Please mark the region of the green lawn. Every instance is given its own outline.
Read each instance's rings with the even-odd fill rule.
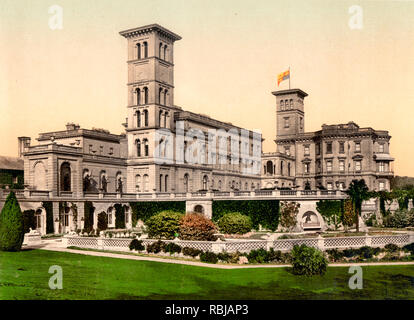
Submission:
[[[377,266],[363,267],[364,275],[364,287],[361,291],[348,289],[348,268],[331,267],[323,277],[314,277],[310,278],[292,275],[287,268],[263,268],[226,270],[152,262],[88,256],[84,255],[36,250],[27,250],[16,253],[0,252],[0,299],[414,299],[414,266]],[[63,269],[63,290],[51,290],[48,286],[49,276],[48,270],[51,265],[60,265]]]

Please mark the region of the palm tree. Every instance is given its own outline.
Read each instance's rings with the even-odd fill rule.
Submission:
[[[350,197],[355,208],[356,220],[356,232],[359,232],[359,216],[361,215],[362,203],[365,200],[367,200],[371,198],[371,193],[368,188],[364,180],[362,179],[360,180],[352,180],[347,191],[346,192],[349,196]]]

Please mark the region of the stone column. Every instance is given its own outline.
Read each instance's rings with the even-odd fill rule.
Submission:
[[[78,202],[77,204],[76,202],[78,212],[77,221],[77,228],[81,230],[84,228],[84,219],[85,215],[84,210],[84,202]]]
[[[54,233],[54,234],[58,234],[61,231],[59,227],[60,226],[59,215],[59,202],[54,201],[53,203],[52,201],[53,215]]]

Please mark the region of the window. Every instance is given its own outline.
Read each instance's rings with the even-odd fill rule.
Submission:
[[[379,165],[379,172],[385,172],[385,163],[384,162],[380,162]]]
[[[138,128],[141,127],[141,113],[139,110],[136,112],[137,120],[137,126]]]
[[[165,90],[164,93],[164,105],[167,105],[167,102],[168,90]]]
[[[385,183],[383,182],[379,182],[379,189],[380,191],[385,190]]]
[[[161,88],[159,88],[158,99],[159,104],[161,105],[162,103],[162,93],[163,89]]]
[[[190,175],[186,174],[184,176],[184,188],[185,192],[189,192],[189,176]],[[219,181],[219,189],[221,186],[221,181]]]
[[[143,111],[144,115],[144,125],[147,126],[148,126],[148,110],[145,110]]]
[[[339,153],[345,153],[344,142],[339,142]]]
[[[300,117],[300,129],[303,129],[303,119],[304,118]]]
[[[140,105],[141,103],[141,89],[139,88],[137,88],[136,91],[137,105]]]
[[[291,147],[288,146],[284,147],[285,151],[285,153],[286,155],[290,155],[290,148]]]
[[[108,213],[108,225],[112,225],[112,213]]]
[[[167,61],[168,60],[167,57],[167,45],[165,45],[164,48],[164,60]]]
[[[69,163],[68,162],[64,162],[61,166],[60,175],[60,180],[61,191],[71,191],[71,168]]]
[[[149,177],[146,173],[143,177],[143,186],[144,192],[148,192],[149,191],[148,186],[149,188]]]
[[[310,165],[309,163],[304,163],[304,173],[307,174],[308,174],[310,170],[309,171]]]
[[[144,154],[145,156],[149,156],[149,149],[148,140],[146,139],[143,140],[144,146]]]
[[[345,161],[343,160],[339,160],[339,171],[343,173],[345,170]]]
[[[167,128],[167,122],[168,112],[165,112],[164,117],[164,127]]]
[[[144,104],[148,104],[148,88],[146,87],[144,87]]]
[[[316,155],[320,155],[320,145],[318,142],[315,146],[315,149]]]
[[[168,188],[169,190],[168,185],[168,175],[165,175],[165,179],[164,177],[165,181],[165,192],[168,192]]]
[[[284,173],[284,169],[283,171],[284,167],[283,169],[284,165],[284,163],[285,162],[281,161],[280,168],[281,169],[280,172],[283,177]]]
[[[144,58],[147,58],[148,56],[148,43],[146,42],[143,43],[144,54]]]
[[[357,161],[355,161],[355,171],[361,171],[361,161],[359,160]]]
[[[355,152],[361,152],[361,143],[359,142],[355,142]]]
[[[141,157],[141,143],[140,139],[138,139],[136,140],[137,150],[137,157]]]
[[[293,99],[290,99],[290,109],[293,109]]]
[[[280,107],[281,111],[284,111],[284,100],[281,100],[280,103]]]
[[[163,46],[161,42],[159,45],[159,58],[162,59],[162,48]]]
[[[159,180],[159,189],[161,193],[162,191],[163,177],[162,173],[161,175],[160,173]]]
[[[100,146],[100,155],[102,155],[104,151],[104,147],[102,146]]]
[[[270,175],[273,175],[274,171],[273,173],[273,162],[269,160],[269,161],[266,162],[265,170],[265,174],[266,173]]]
[[[305,145],[304,148],[304,154],[305,156],[310,154],[310,150],[309,145]]]
[[[332,172],[332,160],[328,160],[326,163],[327,167],[327,172]]]
[[[380,153],[384,153],[384,144],[379,144],[379,151]]]
[[[326,153],[331,154],[332,152],[332,142],[327,142],[326,145]]]
[[[288,163],[288,176],[291,176],[291,165],[292,164]]]
[[[284,120],[284,126],[285,128],[289,128],[289,117],[285,117]]]
[[[333,183],[331,182],[327,182],[327,189],[329,190],[333,190]]]
[[[136,188],[136,192],[140,192],[141,190],[141,177],[138,173],[138,175],[136,175],[135,180]]]
[[[136,44],[137,50],[137,59],[141,59],[141,44],[139,43]]]
[[[208,177],[205,175],[203,178],[203,188],[201,189],[205,190],[208,190]]]

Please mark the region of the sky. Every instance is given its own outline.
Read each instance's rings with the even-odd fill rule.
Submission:
[[[120,1],[98,0],[0,0],[0,11],[0,155],[17,156],[17,136],[30,136],[34,145],[39,132],[64,130],[66,122],[75,122],[86,128],[105,128],[114,133],[121,133],[126,116],[127,92],[126,40],[119,35],[119,31],[154,23],[158,23],[182,37],[174,46],[175,80],[174,103],[182,108],[250,129],[260,129],[265,139],[263,146],[265,152],[275,151],[276,115],[275,111],[276,101],[271,91],[288,88],[287,80],[277,87],[277,74],[291,68],[291,88],[299,88],[310,94],[305,100],[305,131],[319,130],[322,124],[333,124],[354,121],[362,127],[371,127],[378,130],[388,130],[391,136],[391,154],[396,159],[394,165],[395,174],[414,176],[414,130],[412,126],[414,117],[414,1],[268,0],[124,0]],[[49,23],[53,13],[49,13],[49,7],[59,5],[63,10],[62,29],[51,29]],[[358,5],[362,10],[358,16],[349,8]],[[354,24],[361,28],[350,28],[350,20]]]

